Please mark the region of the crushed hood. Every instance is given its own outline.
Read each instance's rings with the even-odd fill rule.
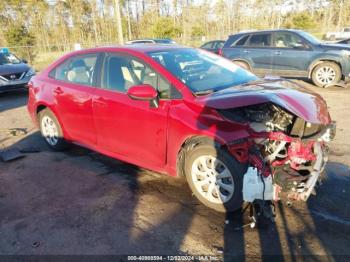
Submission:
[[[327,124],[331,121],[326,104],[321,96],[297,84],[287,80],[279,80],[277,81],[264,81],[257,83],[232,87],[207,95],[197,97],[196,101],[203,106],[205,106],[217,109],[224,109],[235,108],[264,103],[271,102],[285,109],[295,115],[302,118],[306,121],[315,124]]]

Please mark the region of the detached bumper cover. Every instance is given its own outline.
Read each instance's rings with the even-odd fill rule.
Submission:
[[[256,156],[249,155],[250,168],[244,176],[243,191],[243,197],[245,201],[251,202],[255,199],[274,200],[279,200],[283,194],[290,200],[306,201],[313,192],[315,187],[324,170],[328,157],[328,150],[326,143],[332,140],[335,136],[336,124],[333,122],[316,135],[306,139],[294,138],[281,133],[256,133],[255,137],[264,137],[279,143],[275,151],[263,159]],[[249,146],[246,146],[247,150],[248,151]],[[235,145],[234,149],[238,149]]]

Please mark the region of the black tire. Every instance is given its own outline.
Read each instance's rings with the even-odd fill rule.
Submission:
[[[203,144],[199,144],[190,150],[186,152],[185,158],[184,169],[187,181],[191,190],[198,200],[208,207],[213,209],[219,212],[228,212],[235,211],[241,208],[243,201],[242,191],[243,185],[243,176],[247,170],[247,166],[240,163],[225,149],[217,147],[212,144],[205,143]],[[192,179],[192,166],[194,162],[198,157],[210,155],[215,157],[225,164],[228,169],[231,173],[234,186],[234,190],[231,198],[227,202],[223,203],[217,203],[211,202],[204,197],[196,188]]]
[[[47,108],[45,108],[38,113],[39,125],[41,133],[41,134],[45,140],[46,143],[53,149],[57,151],[61,151],[65,149],[69,146],[69,144],[64,138],[64,137],[61,126],[58,121],[54,113]],[[51,119],[53,123],[52,124],[56,127],[57,133],[57,142],[55,143],[51,143],[49,138],[45,135],[43,119],[47,119],[47,118]]]
[[[248,71],[251,71],[249,64],[243,61],[237,60],[233,60],[232,62],[238,66]]]
[[[339,65],[333,62],[322,62],[313,68],[311,78],[312,76],[312,81],[316,86],[321,87],[329,86],[337,84],[341,79],[342,78],[342,74],[341,69]],[[335,74],[333,80],[328,83],[324,82],[323,83],[318,75],[318,74],[322,72],[322,70],[326,70],[326,68],[330,68]]]

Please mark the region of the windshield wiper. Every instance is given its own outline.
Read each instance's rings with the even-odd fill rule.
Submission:
[[[210,94],[214,92],[214,90],[212,89],[208,89],[210,90],[206,90],[194,92],[195,95],[198,96]]]

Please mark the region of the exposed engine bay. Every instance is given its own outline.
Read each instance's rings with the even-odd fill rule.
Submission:
[[[303,119],[272,103],[262,104],[238,108],[221,110],[220,112],[224,117],[233,121],[248,125],[251,135],[250,139],[236,141],[228,146],[230,152],[242,163],[249,163],[249,167],[247,172],[244,177],[243,190],[243,197],[246,202],[252,202],[257,199],[266,200],[278,200],[285,196],[289,201],[296,200],[306,201],[314,189],[317,182],[320,178],[327,160],[327,147],[326,143],[333,139],[335,135],[335,122],[328,125],[315,124],[307,122]]]

